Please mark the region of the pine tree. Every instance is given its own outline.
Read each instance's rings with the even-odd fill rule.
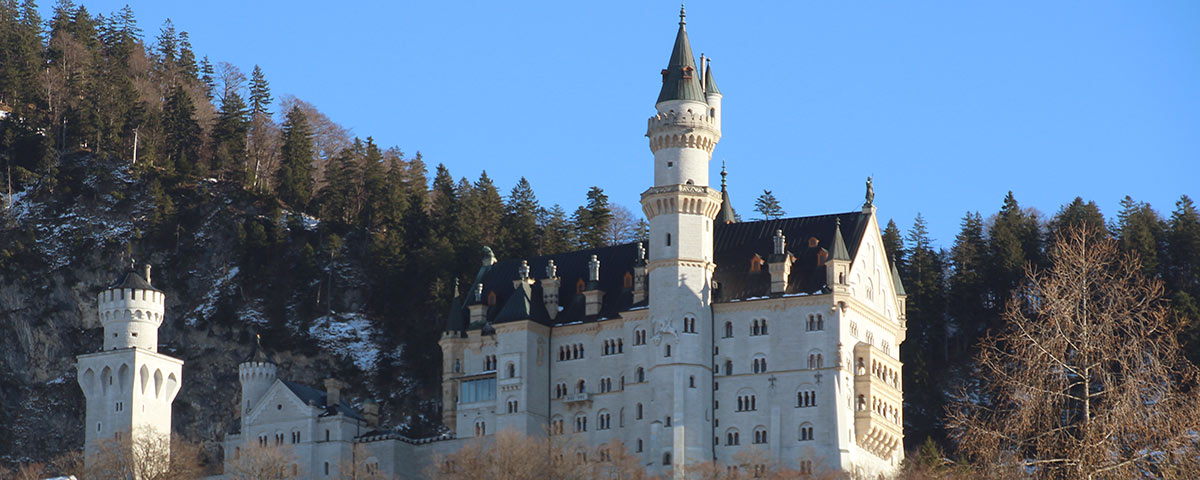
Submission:
[[[1028,264],[1038,265],[1042,256],[1041,247],[1042,237],[1036,215],[1022,210],[1010,190],[1006,196],[1001,210],[995,217],[988,234],[988,254],[987,285],[989,286],[988,307],[991,312],[989,318],[998,319],[1012,291],[1024,276],[1024,269]]]
[[[527,258],[537,255],[540,234],[538,226],[538,214],[540,207],[531,186],[525,177],[521,177],[510,193],[505,204],[504,219],[501,226],[501,240],[502,250],[508,256],[514,258]]]
[[[757,198],[755,205],[755,211],[762,215],[763,220],[777,219],[786,214],[779,202],[770,190],[764,190],[764,193]]]
[[[311,200],[313,192],[313,164],[315,156],[311,130],[304,112],[298,107],[293,107],[288,113],[283,126],[280,168],[277,173],[276,191],[281,201],[299,211],[304,211]]]
[[[950,252],[950,263],[953,272],[948,281],[947,313],[958,327],[958,339],[953,343],[956,351],[963,352],[976,342],[984,327],[990,323],[987,318],[988,312],[984,307],[986,300],[987,289],[985,276],[987,248],[982,217],[978,212],[967,212],[961,223],[961,229]]]
[[[905,261],[905,250],[902,235],[894,220],[889,219],[889,221],[882,233],[882,240],[885,251],[888,258],[897,263],[898,269],[901,269]]]
[[[207,56],[204,56],[200,63],[200,81],[206,96],[209,100],[213,99],[215,88],[215,71]]]
[[[504,214],[504,205],[497,188],[484,170],[477,181],[473,184],[460,184],[459,194],[463,201],[461,214],[459,220],[462,224],[460,229],[464,234],[472,237],[482,246],[497,247],[499,238],[500,224]]]
[[[909,433],[915,440],[931,434],[930,430],[921,427],[934,425],[941,412],[941,406],[944,402],[937,380],[944,372],[948,355],[948,327],[945,316],[945,285],[941,254],[933,249],[924,218],[918,214],[907,237],[908,251],[907,272],[902,272],[902,278],[907,294],[907,314],[910,338],[900,348],[901,360],[906,364],[906,371],[904,376],[906,399],[923,407],[906,415],[916,427]]]
[[[612,218],[612,213],[609,207],[608,198],[599,187],[592,186],[588,192],[586,204],[577,208],[572,219],[577,235],[577,247],[582,248],[599,248],[607,245],[607,239],[608,225]]]
[[[177,65],[179,44],[179,39],[172,21],[168,18],[164,22],[160,30],[160,34],[155,41],[157,45],[156,50],[159,67],[164,71],[173,69]]]
[[[1194,203],[1187,195],[1182,195],[1173,212],[1168,224],[1167,241],[1168,239],[1167,251],[1170,261],[1167,278],[1168,288],[1175,292],[1183,291],[1196,298],[1200,298],[1200,216]]]
[[[1122,252],[1136,254],[1142,267],[1142,274],[1149,278],[1160,278],[1160,257],[1165,245],[1165,234],[1163,221],[1158,214],[1147,203],[1134,201],[1130,196],[1125,196],[1121,203],[1121,207],[1113,233],[1118,241],[1118,247]]]
[[[539,228],[543,233],[539,251],[539,255],[548,255],[570,251],[575,245],[574,233],[570,222],[564,209],[560,205],[556,204],[548,209],[542,208],[539,213]]]
[[[178,65],[180,73],[187,79],[189,83],[196,81],[198,72],[195,55],[190,42],[189,32],[183,31],[179,33],[179,50]]]
[[[175,86],[163,107],[163,131],[165,138],[165,148],[166,160],[163,167],[182,173],[194,173],[198,172],[199,151],[202,143],[200,127],[195,119],[195,108],[190,97],[181,85]]]
[[[356,138],[352,146],[343,150],[325,165],[325,182],[320,191],[321,216],[326,221],[351,225],[355,224],[361,211],[364,187],[362,164],[366,148],[360,140]]]
[[[271,116],[268,108],[273,100],[270,93],[269,85],[261,68],[256,64],[253,70],[249,88],[250,92],[250,114],[256,115]]]
[[[1106,236],[1107,232],[1104,218],[1098,206],[1092,201],[1084,202],[1081,197],[1076,197],[1071,203],[1061,208],[1051,220],[1048,225],[1047,238],[1052,239],[1069,229],[1084,226],[1088,227],[1088,231],[1095,232],[1099,235]]]
[[[438,164],[430,193],[431,199],[430,217],[437,235],[446,238],[451,238],[455,237],[459,207],[459,197],[452,177],[445,164]]]
[[[246,153],[247,137],[250,124],[245,104],[238,92],[231,92],[222,99],[222,106],[211,134],[213,150],[211,171],[221,177],[245,183],[247,175]]]

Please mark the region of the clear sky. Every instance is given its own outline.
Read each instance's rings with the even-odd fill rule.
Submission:
[[[1181,194],[1200,197],[1200,6],[1196,0],[1114,1],[1011,1],[721,2],[709,0],[688,3],[688,28],[695,53],[709,55],[724,99],[723,137],[714,154],[712,183],[726,160],[735,208],[747,219],[762,189],[773,190],[790,216],[857,210],[862,203],[865,177],[874,175],[879,215],[907,229],[919,211],[927,219],[936,243],[949,247],[965,211],[995,212],[1009,189],[1022,204],[1052,214],[1077,195],[1097,202],[1111,220],[1124,194],[1152,203],[1165,217]],[[190,34],[196,53],[249,70],[261,64],[276,96],[291,94],[310,102],[361,137],[373,136],[380,145],[422,152],[431,167],[444,162],[456,177],[476,178],[484,168],[504,192],[526,175],[543,204],[560,203],[569,210],[583,202],[588,186],[601,186],[614,201],[637,211],[639,194],[652,183],[652,158],[644,135],[677,27],[679,4],[673,1],[529,2],[138,1],[81,1],[91,12],[109,14],[129,2],[150,42],[166,17]],[[48,18],[53,4],[43,0],[42,13]]]

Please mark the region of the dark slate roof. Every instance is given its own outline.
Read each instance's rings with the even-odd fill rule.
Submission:
[[[691,100],[706,103],[699,77],[700,73],[697,69],[686,30],[686,24],[683,11],[681,8],[681,18],[677,35],[668,65],[664,71],[663,78],[663,85],[656,103],[672,100]]]
[[[712,73],[712,69],[710,65],[705,65],[704,86],[704,90],[706,94],[721,94],[716,84]]]
[[[365,420],[361,414],[343,400],[337,406],[333,407],[326,405],[326,393],[311,387],[301,384],[284,380],[280,381],[295,394],[302,401],[307,404],[313,404],[320,408],[325,408],[326,412],[321,416],[329,416],[340,413],[346,416],[360,420]]]
[[[528,262],[534,282],[526,288],[513,288],[522,260],[510,258],[482,268],[483,301],[494,291],[497,302],[485,310],[486,325],[468,325],[472,294],[453,300],[447,323],[446,331],[459,332],[479,328],[490,329],[492,324],[530,319],[548,326],[619,317],[621,312],[646,306],[646,302],[632,303],[633,291],[624,287],[625,273],[633,274],[639,264],[637,243],[614,246],[531,258]],[[781,230],[787,239],[786,251],[794,259],[785,294],[821,293],[827,290],[824,261],[830,258],[840,222],[845,251],[853,258],[867,226],[869,215],[857,212],[715,225],[714,231],[716,302],[724,302],[771,295],[769,265],[764,264],[759,272],[751,271],[751,260],[755,258],[768,259],[772,257],[775,231]],[[575,293],[577,282],[587,280],[588,260],[595,254],[600,262],[599,290],[605,292],[599,315],[586,316],[584,295]],[[552,258],[558,269],[560,313],[552,321],[544,308],[541,283],[547,263]]]
[[[162,291],[154,287],[140,275],[134,271],[131,270],[126,272],[105,289],[136,289],[149,290],[161,292]]]
[[[751,271],[751,260],[757,256],[762,259],[769,259],[773,252],[773,239],[777,230],[781,230],[786,239],[786,251],[794,258],[784,294],[821,293],[827,288],[824,261],[828,258],[833,245],[839,219],[852,259],[866,228],[869,216],[858,212],[715,225],[714,233],[714,259],[717,265],[714,275],[717,286],[714,299],[717,303],[770,295],[770,280],[769,265],[764,264],[758,272]],[[815,239],[814,245],[810,246],[810,239]]]
[[[722,197],[722,205],[720,210],[714,220],[716,224],[724,224],[736,222],[736,214],[732,206],[729,194],[724,183],[724,171],[722,174],[722,187],[721,191]]]
[[[841,223],[839,218],[835,224],[833,247],[831,254],[831,259],[836,260],[852,260],[852,258],[847,250],[841,230]]]
[[[522,259],[506,259],[480,269],[483,288],[482,299],[485,304],[490,293],[495,293],[497,302],[487,308],[485,318],[489,324],[526,320],[532,320],[546,325],[571,323],[618,316],[619,312],[638,306],[632,303],[632,290],[624,287],[625,273],[632,274],[639,263],[637,242],[613,246],[535,257],[527,259],[534,282],[526,288],[516,289],[514,285]],[[588,276],[588,263],[592,255],[596,255],[600,265],[600,277],[596,288],[604,292],[599,315],[586,316],[586,302],[584,296],[575,292],[578,282],[583,281],[586,288]],[[549,259],[554,261],[560,281],[559,298],[560,311],[552,321],[544,307],[541,279],[545,277],[545,270]],[[482,325],[468,325],[470,317],[468,305],[474,303],[473,292],[454,300],[446,328],[450,332],[482,327]]]
[[[903,283],[900,277],[894,257],[889,263],[891,264],[891,271],[892,281],[897,295],[906,296],[906,292],[903,286]]]

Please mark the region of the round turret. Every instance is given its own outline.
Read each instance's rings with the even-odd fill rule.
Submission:
[[[157,329],[161,325],[165,308],[165,294],[152,286],[149,280],[150,268],[148,264],[145,268],[145,278],[132,270],[125,273],[115,282],[103,290],[98,296],[98,318],[104,329],[104,351],[128,348],[140,348],[151,351],[157,351]]]
[[[242,415],[244,420],[249,410],[266,392],[275,381],[277,373],[277,365],[274,359],[261,347],[261,338],[256,335],[256,342],[252,351],[239,365],[239,379],[242,389]]]

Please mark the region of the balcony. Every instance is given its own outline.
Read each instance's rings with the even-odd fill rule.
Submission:
[[[575,393],[569,394],[564,397],[564,402],[568,404],[578,403],[590,401],[590,392],[579,392]]]

